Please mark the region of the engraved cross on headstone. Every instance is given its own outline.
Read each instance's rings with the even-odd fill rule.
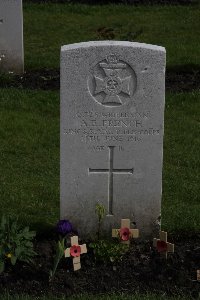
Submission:
[[[109,168],[107,169],[95,169],[89,168],[89,174],[92,173],[107,173],[108,175],[108,213],[109,215],[113,215],[113,174],[133,174],[133,168],[129,169],[115,169],[113,168],[114,154],[114,150],[115,146],[108,146],[109,152]]]

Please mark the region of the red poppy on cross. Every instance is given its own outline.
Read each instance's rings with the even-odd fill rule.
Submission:
[[[80,257],[81,254],[87,253],[87,249],[86,244],[80,245],[78,243],[78,236],[74,236],[72,237],[71,238],[71,247],[66,249],[64,252],[65,253],[65,257],[69,257],[72,256],[73,258],[73,263],[74,271],[76,271],[80,269],[81,268]]]
[[[130,229],[130,219],[122,219],[121,222],[121,228],[119,229],[112,229],[112,237],[120,237],[122,243],[129,244],[130,244],[130,239],[133,238],[138,238],[139,236],[139,230],[137,229]]]
[[[175,253],[174,252],[174,244],[172,244],[168,242],[167,241],[167,232],[161,231],[160,230],[159,236],[160,234],[160,239],[158,239],[154,238],[153,241],[153,246],[157,248],[157,251],[163,255],[167,258],[168,251],[169,252]]]
[[[129,228],[128,227],[124,227],[120,229],[119,234],[122,241],[128,241],[130,238],[131,232]]]
[[[76,245],[74,245],[70,247],[70,255],[74,257],[79,257],[81,253],[81,248],[78,244],[78,246]]]

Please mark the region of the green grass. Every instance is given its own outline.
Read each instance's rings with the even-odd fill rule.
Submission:
[[[200,109],[199,92],[191,92],[193,93],[167,94],[165,121],[164,155],[163,197],[162,208],[163,226],[166,230],[175,232],[178,231],[184,231],[193,233],[200,231],[200,220],[199,216],[200,208],[199,198],[200,190],[199,180],[200,162],[200,157],[199,153],[200,145],[199,133],[200,127]]]
[[[4,171],[0,176],[1,182],[0,196],[1,202],[1,206],[4,212],[17,216],[25,223],[31,224],[38,223],[38,228],[40,223],[44,224],[50,224],[58,219],[59,203],[59,98],[58,93],[9,89],[2,89],[0,96],[0,117],[1,121],[0,132],[0,150],[1,156],[0,165],[0,169]]]
[[[25,51],[25,65],[26,69],[54,68],[59,68],[59,55],[61,45],[92,40],[109,39],[109,36],[97,34],[97,29],[102,27],[113,28],[114,40],[129,40],[159,45],[166,47],[167,53],[167,66],[176,68],[187,65],[191,66],[200,65],[200,45],[199,41],[200,27],[200,6],[145,6],[111,5],[98,6],[55,4],[30,4],[24,4],[24,29]]]
[[[175,297],[168,297],[165,295],[156,295],[152,294],[142,295],[136,294],[138,295],[130,295],[122,294],[120,295],[101,295],[97,296],[91,295],[83,295],[71,297],[66,297],[58,298],[54,296],[49,296],[37,297],[37,300],[66,300],[64,299],[71,300],[165,300],[163,299],[170,300],[189,300],[192,298],[188,297],[177,296]],[[9,294],[1,296],[0,295],[0,300],[35,300],[36,298],[24,295],[20,296],[11,296]]]
[[[1,181],[0,198],[4,212],[13,215],[17,215],[22,222],[30,224],[41,231],[51,225],[55,224],[59,217],[59,96],[58,92],[34,91],[15,89],[2,89],[0,99],[0,117],[1,121],[0,132],[0,167],[3,171],[0,176]],[[200,209],[199,198],[199,183],[198,179],[200,166],[199,151],[200,147],[199,132],[199,119],[200,113],[199,92],[191,92],[193,93],[167,94],[165,121],[164,156],[163,189],[162,216],[162,227],[171,232],[200,232],[200,222],[199,213]]]
[[[59,54],[61,45],[71,43],[93,40],[106,39],[105,35],[98,34],[97,30],[101,27],[111,28],[115,40],[131,40],[165,46],[167,50],[167,67],[182,70],[200,67],[200,55],[199,32],[200,25],[199,6],[152,6],[117,6],[111,5],[103,6],[40,4],[24,4],[25,69],[59,68]],[[13,88],[7,89],[0,89],[0,171],[0,214],[9,214],[18,218],[21,223],[30,225],[39,232],[47,232],[48,228],[55,225],[59,217],[59,124],[60,120],[59,107],[59,91],[33,91]],[[200,90],[191,93],[167,94],[166,100],[163,179],[162,228],[172,233],[195,233],[200,232],[199,174],[200,166],[200,158],[199,153],[200,145],[199,132],[200,106],[199,102]],[[112,295],[71,297],[66,299],[94,300],[158,300],[165,299],[172,300],[190,300],[182,297],[169,298],[165,295],[152,295]],[[29,296],[0,295],[0,300],[31,300],[36,299]],[[42,300],[65,299],[52,296],[36,298]]]

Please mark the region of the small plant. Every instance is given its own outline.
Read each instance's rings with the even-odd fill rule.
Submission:
[[[98,241],[100,239],[101,229],[102,221],[105,216],[106,210],[104,206],[105,205],[103,205],[99,203],[97,203],[95,208],[95,212],[98,217],[98,224],[97,237]]]
[[[53,269],[51,270],[50,271],[50,275],[49,280],[51,281],[53,277],[54,276],[59,263],[62,258],[64,254],[65,246],[65,240],[63,237],[63,239],[58,241],[56,249],[56,253],[54,259]]]
[[[73,228],[71,223],[67,220],[61,220],[57,223],[56,228],[56,230],[59,235],[59,238],[56,249],[56,255],[55,253],[53,268],[50,272],[49,280],[51,281],[57,269],[58,265],[60,261],[64,255],[64,251],[67,243],[67,236],[73,232]]]
[[[127,251],[128,249],[128,245],[119,243],[119,241],[112,241],[101,239],[103,240],[100,239],[101,231],[102,221],[105,216],[106,212],[104,205],[97,203],[95,208],[95,212],[98,218],[98,220],[97,241],[93,242],[89,244],[89,247],[93,249],[94,254],[97,261],[101,261],[105,263],[110,263],[108,262],[114,263],[121,260],[123,256]]]
[[[97,261],[101,261],[105,263],[110,263],[108,262],[115,263],[121,261],[123,257],[127,252],[129,248],[128,245],[119,243],[118,241],[98,240],[100,241],[90,243],[90,248],[92,248],[94,252],[95,257]]]
[[[33,249],[33,245],[32,240],[36,234],[34,231],[29,231],[29,227],[21,228],[18,223],[9,217],[3,216],[1,220],[0,227],[0,274],[4,271],[7,264],[15,265],[17,261],[22,261],[28,263],[32,263],[32,258],[37,254]]]

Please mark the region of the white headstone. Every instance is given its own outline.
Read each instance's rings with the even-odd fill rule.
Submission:
[[[23,25],[22,4],[22,0],[0,0],[0,72],[6,72],[23,73],[24,67],[24,60],[23,39]]]
[[[82,236],[94,236],[97,230],[97,217],[95,213],[95,204],[100,203],[106,206],[107,214],[103,223],[103,232],[111,237],[111,228],[118,228],[122,218],[129,218],[136,223],[142,236],[152,235],[157,228],[157,220],[160,215],[161,206],[164,114],[165,82],[165,48],[157,46],[130,42],[102,41],[68,45],[61,48],[61,198],[60,214],[62,219],[67,218],[75,225]]]

